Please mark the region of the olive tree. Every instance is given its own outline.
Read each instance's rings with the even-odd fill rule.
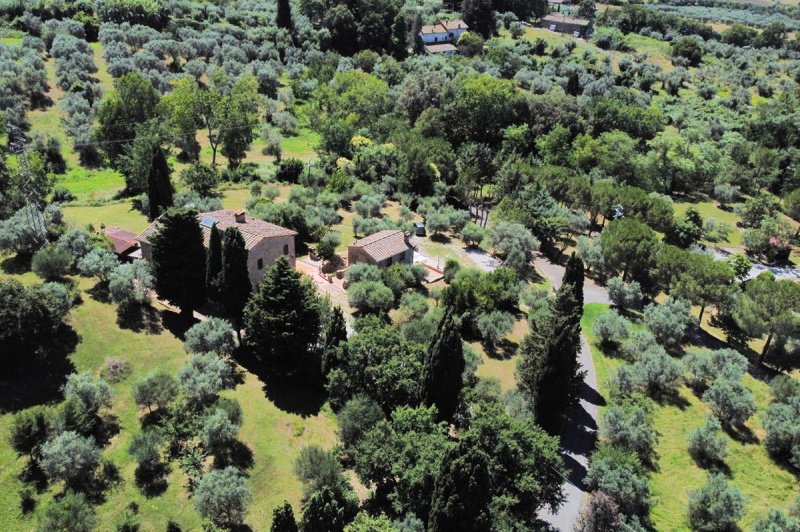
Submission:
[[[219,527],[233,527],[243,523],[249,503],[251,499],[251,494],[245,483],[245,479],[238,469],[229,466],[223,469],[216,469],[209,472],[200,479],[196,486],[192,495],[198,512]]]
[[[709,474],[707,483],[699,489],[691,491],[689,497],[689,521],[692,527],[697,530],[725,530],[734,529],[738,520],[744,515],[746,500],[739,490],[733,485],[729,483],[722,474]]]
[[[194,325],[186,332],[185,337],[184,346],[187,352],[192,353],[201,353],[212,352],[221,355],[228,355],[233,353],[237,346],[234,329],[228,321],[224,319],[211,317],[206,320],[200,322]]]
[[[82,436],[72,431],[65,431],[42,446],[42,456],[39,463],[46,476],[50,479],[55,481],[62,480],[73,489],[82,490],[88,489],[92,478],[100,460],[100,451],[92,438]]]

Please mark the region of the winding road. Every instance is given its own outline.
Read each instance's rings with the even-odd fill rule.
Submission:
[[[555,513],[543,509],[538,516],[553,529],[566,532],[573,530],[575,522],[579,515],[588,491],[584,482],[589,462],[589,456],[595,447],[598,425],[598,409],[603,403],[603,399],[597,391],[597,377],[588,342],[584,334],[581,334],[581,348],[578,357],[585,374],[579,397],[579,402],[568,413],[561,439],[561,450],[565,465],[569,473],[563,484],[565,501]],[[555,290],[560,286],[564,275],[564,267],[549,260],[538,254],[534,260],[534,265],[551,283]],[[477,268],[487,272],[500,266],[500,262],[482,249],[471,249],[466,252]],[[587,278],[584,285],[584,303],[610,303],[607,290]]]

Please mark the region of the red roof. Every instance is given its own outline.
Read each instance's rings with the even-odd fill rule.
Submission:
[[[378,262],[397,255],[413,248],[406,240],[405,233],[401,230],[382,230],[355,242],[349,247],[361,248],[368,255]]]
[[[128,231],[126,231],[116,227],[107,227],[104,231],[104,235],[112,241],[115,253],[119,254],[123,254],[134,248],[138,248],[139,244],[137,240],[137,235]]]

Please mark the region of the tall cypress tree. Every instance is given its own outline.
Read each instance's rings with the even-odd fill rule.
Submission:
[[[148,175],[148,188],[149,218],[152,220],[159,216],[160,213],[173,205],[173,195],[174,191],[170,179],[170,175],[171,171],[166,159],[164,152],[160,145],[156,145],[154,148]]]
[[[572,285],[573,297],[578,308],[582,308],[584,300],[584,266],[582,260],[573,252],[566,263],[564,277],[562,283]]]
[[[270,267],[245,306],[244,322],[247,333],[246,341],[256,354],[262,358],[263,363],[271,369],[280,366],[290,371],[308,368],[310,349],[318,342],[320,331],[320,317],[319,302],[314,285],[302,279],[302,274],[296,271],[285,257],[281,257]]]
[[[460,322],[455,318],[453,310],[448,308],[445,312],[426,356],[423,371],[420,393],[421,400],[427,405],[435,405],[438,410],[439,419],[443,420],[452,421],[454,415],[458,405],[459,397],[463,383],[462,376],[465,366],[462,342],[460,336]]]
[[[203,304],[206,298],[205,283],[205,260],[206,256],[201,229],[197,219],[197,211],[181,208],[174,208],[167,211],[159,220],[160,228],[151,238],[152,254],[152,272],[155,279],[155,287],[159,297],[167,300],[181,309],[181,313],[186,319],[191,319],[194,308]]]
[[[567,409],[575,400],[582,375],[577,357],[580,346],[580,315],[576,310],[573,287],[570,283],[563,283],[551,304],[550,316],[526,336],[519,348],[520,357],[516,372],[518,386],[531,404],[536,422],[551,435],[559,435],[563,426],[563,416]]]
[[[277,0],[277,10],[276,23],[278,27],[286,29],[291,33],[293,30],[293,24],[290,4],[289,0]]]
[[[241,339],[240,329],[244,307],[250,295],[252,288],[249,278],[247,266],[248,252],[245,247],[245,242],[239,230],[234,227],[229,227],[223,232],[222,243],[221,266],[218,283],[219,301],[226,315],[234,320],[237,336]]]
[[[210,230],[209,245],[207,250],[206,263],[206,287],[208,295],[210,299],[217,300],[218,296],[218,279],[222,266],[222,250],[220,233],[215,223]]]

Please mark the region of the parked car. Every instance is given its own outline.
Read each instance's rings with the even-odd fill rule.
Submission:
[[[418,236],[426,236],[426,229],[424,223],[419,222],[415,222],[417,223],[414,223],[415,231],[415,235]]]

